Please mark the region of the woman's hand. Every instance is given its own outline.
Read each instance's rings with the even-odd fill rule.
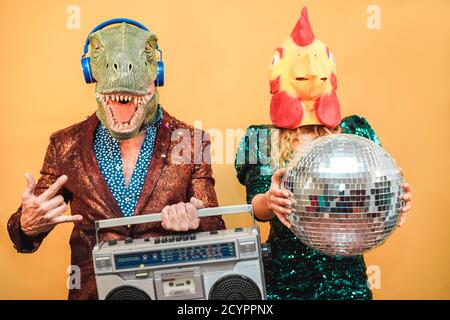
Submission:
[[[398,225],[400,228],[404,223],[405,221],[407,216],[407,212],[411,211],[412,205],[412,191],[411,187],[409,183],[405,182],[402,187],[405,193],[401,196],[401,198],[404,202],[404,204],[402,208],[401,207],[401,212],[400,221]],[[403,175],[404,177],[403,171],[400,167],[400,172],[403,178]]]
[[[293,199],[293,194],[287,190],[281,187],[281,179],[286,171],[287,170],[283,168],[277,170],[272,176],[270,189],[264,194],[269,208],[286,227],[290,228],[292,226],[287,219],[286,215],[291,214],[294,200]]]
[[[405,221],[407,216],[407,212],[411,211],[412,205],[412,191],[411,187],[409,183],[405,182],[402,187],[405,193],[401,196],[401,198],[404,202],[404,204],[402,208],[401,207],[401,212],[400,221],[398,225],[400,228],[404,223]],[[400,168],[401,175],[403,176],[403,170]]]
[[[189,203],[185,203],[181,202],[180,203],[164,207],[161,213],[162,219],[162,226],[165,230],[176,231],[183,231],[194,230],[198,228],[200,223],[200,219],[198,215],[198,209],[203,208],[203,202],[196,198],[192,197]]]

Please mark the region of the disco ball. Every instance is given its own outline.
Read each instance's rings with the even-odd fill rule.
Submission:
[[[393,158],[380,146],[368,139],[350,134],[334,134],[317,138],[304,147],[291,162],[283,178],[282,185],[293,193],[295,201],[292,214],[288,215],[288,219],[292,226],[293,233],[305,244],[328,255],[350,256],[363,254],[369,250],[382,244],[393,232],[397,226],[403,202],[400,197],[403,193],[403,178]]]

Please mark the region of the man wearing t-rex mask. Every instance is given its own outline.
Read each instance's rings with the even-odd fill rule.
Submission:
[[[201,231],[223,229],[225,225],[220,217],[199,218],[197,208],[217,206],[217,202],[209,159],[179,163],[172,161],[172,150],[180,140],[172,139],[173,133],[186,132],[191,135],[192,148],[188,149],[194,154],[195,129],[169,115],[161,106],[155,84],[161,85],[163,73],[158,69],[160,61],[157,36],[135,21],[124,19],[108,21],[96,28],[89,36],[85,48],[85,55],[90,43],[90,58],[83,57],[82,63],[87,82],[96,82],[97,111],[85,120],[51,135],[40,177],[36,184],[31,174],[26,174],[27,185],[22,197],[22,203],[17,212],[12,215],[8,223],[8,230],[17,252],[28,253],[36,251],[45,237],[59,223],[75,222],[70,239],[72,264],[81,267],[81,288],[69,290],[69,299],[97,299],[97,293],[91,255],[91,251],[95,243],[94,221],[98,220],[162,212],[162,222],[107,229],[99,234],[102,240],[122,239],[128,237],[142,238],[192,230]],[[202,156],[209,149],[208,139],[200,143]],[[64,215],[68,202],[71,208],[71,215]],[[115,26],[104,28],[114,22]]]

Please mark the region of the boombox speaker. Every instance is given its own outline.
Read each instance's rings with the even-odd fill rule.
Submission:
[[[253,217],[251,205],[242,205],[203,209],[199,210],[199,217],[233,214],[248,212],[253,218],[252,227],[183,234],[140,239],[127,238],[123,240],[99,241],[98,234],[100,229],[129,225],[161,221],[161,214],[153,214],[96,221],[96,235],[97,243],[93,250],[93,259],[99,299],[112,300],[170,300],[193,299],[230,300],[253,300],[266,299],[265,285],[262,258],[264,250],[261,246],[258,226]]]

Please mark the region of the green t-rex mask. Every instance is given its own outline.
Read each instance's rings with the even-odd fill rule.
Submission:
[[[159,98],[154,82],[157,74],[157,52],[156,48],[157,38],[155,34],[122,22],[121,24],[110,28],[97,31],[90,36],[91,62],[92,73],[97,82],[96,87],[96,96],[98,107],[96,114],[100,120],[114,138],[121,140],[132,138],[138,134],[140,130],[155,119]]]

